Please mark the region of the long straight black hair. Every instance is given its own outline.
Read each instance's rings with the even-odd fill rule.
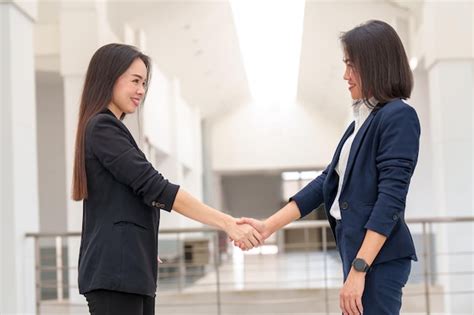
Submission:
[[[362,95],[366,104],[369,104],[370,97],[374,97],[379,103],[384,103],[397,98],[406,99],[410,97],[413,86],[413,76],[403,44],[395,30],[385,22],[377,20],[370,20],[342,34],[340,38],[346,57],[351,60],[360,76],[362,88]]]
[[[147,71],[146,83],[150,82],[151,70],[151,63],[150,58],[141,52],[136,47],[128,45],[112,43],[101,47],[94,54],[89,64],[84,84],[80,105],[75,147],[72,192],[72,199],[78,201],[87,198],[88,193],[87,188],[87,181],[85,163],[85,133],[86,127],[91,118],[101,111],[105,110],[111,101],[114,87],[117,80],[130,66],[137,58],[141,59],[145,64]],[[148,85],[146,85],[145,93],[142,103],[146,96]],[[124,115],[120,118],[123,119]]]

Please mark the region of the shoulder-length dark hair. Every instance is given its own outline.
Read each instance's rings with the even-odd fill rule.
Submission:
[[[382,21],[374,20],[370,20],[342,34],[340,38],[346,56],[352,63],[360,76],[362,88],[362,95],[367,104],[370,97],[373,97],[382,104],[397,98],[406,99],[410,97],[413,86],[413,77],[405,50],[401,41],[395,30],[388,24]]]
[[[91,118],[101,111],[105,110],[111,101],[114,85],[117,80],[130,66],[139,57],[145,64],[147,71],[147,75],[146,82],[149,83],[151,68],[151,62],[149,57],[139,51],[136,47],[128,45],[112,43],[101,47],[95,52],[89,64],[84,84],[80,105],[75,147],[74,166],[73,172],[72,195],[73,200],[79,201],[87,198],[88,193],[85,163],[85,133],[86,127]],[[147,90],[146,86],[145,91],[144,100]],[[124,115],[120,118],[123,119]]]

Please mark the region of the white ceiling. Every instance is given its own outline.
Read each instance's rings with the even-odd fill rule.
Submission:
[[[204,117],[212,116],[230,109],[250,99],[250,94],[229,3],[225,1],[159,1],[157,2],[113,2],[108,4],[109,20],[112,27],[119,35],[123,30],[125,20],[134,28],[141,28],[147,33],[146,49],[160,69],[168,76],[178,78],[181,84],[181,90],[184,98],[189,104],[198,105]],[[141,13],[130,16],[131,11]]]
[[[131,1],[109,0],[107,4],[107,13],[110,26],[119,37],[123,36],[125,23],[136,29],[143,29],[146,34],[146,52],[151,56],[162,72],[170,78],[178,78],[181,84],[181,90],[183,97],[188,103],[199,107],[203,117],[212,117],[231,110],[251,99],[229,1]],[[403,1],[382,0],[306,1],[297,96],[300,102],[315,109],[328,117],[344,124],[347,120],[350,100],[346,85],[342,78],[343,67],[341,50],[338,38],[341,32],[369,19],[383,19],[395,25],[398,19],[408,19],[408,8],[403,7]],[[46,2],[40,1],[40,12],[45,12],[41,8]],[[266,22],[263,15],[262,23]]]

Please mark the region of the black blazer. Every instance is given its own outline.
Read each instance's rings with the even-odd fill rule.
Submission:
[[[179,186],[172,184],[153,168],[139,148],[125,125],[108,109],[92,118],[86,127],[85,138],[85,158],[87,178],[88,196],[83,203],[83,219],[82,234],[79,258],[79,290],[81,294],[97,289],[106,289],[151,296],[155,296],[157,276],[158,232],[160,216],[160,209],[171,211]]]

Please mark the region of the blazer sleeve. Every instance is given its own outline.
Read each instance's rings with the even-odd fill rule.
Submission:
[[[299,209],[301,216],[301,218],[307,215],[315,209],[319,207],[324,201],[323,194],[323,184],[326,178],[328,172],[329,166],[323,171],[323,173],[317,177],[296,194],[290,198],[290,201],[295,201]]]
[[[91,149],[93,154],[99,161],[114,177],[119,182],[130,187],[134,193],[140,197],[145,204],[168,211],[171,211],[179,186],[171,183],[160,174],[134,145],[130,136],[121,122],[115,118],[108,115],[98,115],[91,123],[90,136],[89,140]]]
[[[378,148],[376,158],[376,166],[379,174],[378,179],[378,196],[371,214],[365,226],[366,229],[372,230],[388,237],[397,223],[398,220],[403,219],[407,194],[412,174],[413,174],[417,161],[419,149],[420,126],[416,111],[411,107],[407,106],[392,112],[387,112],[380,125]]]

